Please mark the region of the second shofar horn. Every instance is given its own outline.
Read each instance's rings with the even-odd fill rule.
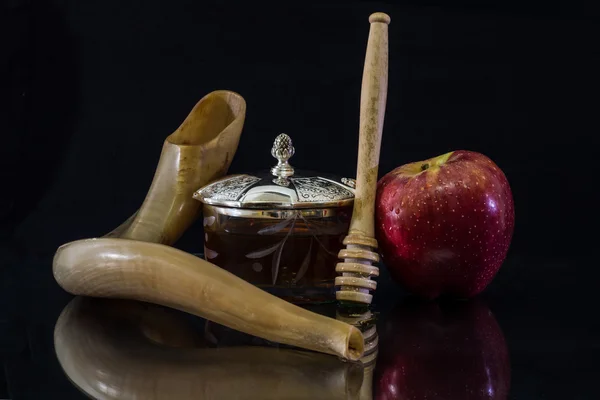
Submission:
[[[195,105],[181,125],[165,139],[153,180],[142,205],[129,219],[104,237],[125,238],[170,245],[176,242],[200,214],[200,204],[192,198],[194,191],[212,181],[226,174],[237,149],[246,114],[246,103],[243,97],[237,93],[227,90],[217,90],[207,94]]]
[[[336,270],[341,276],[336,277],[335,283],[338,288],[335,298],[340,301],[369,304],[373,301],[371,291],[376,290],[376,282],[370,278],[379,275],[379,269],[372,264],[379,262],[378,246],[374,233],[374,213],[380,149],[387,96],[388,72],[388,26],[391,19],[386,13],[375,13],[369,16],[370,27],[363,73],[360,106],[359,144],[354,207],[349,232],[343,242],[346,246],[337,256],[344,261],[337,264]]]

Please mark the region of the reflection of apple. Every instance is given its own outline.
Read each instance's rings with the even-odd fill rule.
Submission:
[[[510,384],[510,365],[508,351],[502,332],[493,315],[484,303],[476,299],[465,302],[440,304],[436,302],[405,304],[401,305],[383,322],[380,331],[380,349],[375,376],[376,400],[406,399],[417,400],[423,399],[472,400],[478,399],[498,400],[507,398]]]
[[[499,167],[487,157],[479,153],[468,151],[454,151],[428,160],[404,165],[388,173],[380,179],[377,186],[376,216],[376,234],[383,260],[393,279],[413,293],[428,298],[435,298],[443,294],[461,297],[470,297],[482,291],[493,279],[505,258],[512,238],[514,225],[514,207],[512,193],[506,177]]]

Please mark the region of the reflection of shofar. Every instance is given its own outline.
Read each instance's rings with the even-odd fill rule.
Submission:
[[[340,288],[336,293],[336,300],[370,304],[373,296],[369,292],[375,290],[377,283],[370,278],[379,275],[378,267],[371,265],[379,261],[379,256],[376,250],[378,246],[374,233],[374,212],[380,148],[387,95],[388,71],[388,26],[391,17],[383,13],[374,13],[369,17],[370,29],[365,60],[362,83],[360,109],[359,143],[355,201],[349,232],[343,242],[347,247],[339,252],[338,257],[344,261],[337,264],[336,270],[341,276],[336,277],[335,284]]]
[[[156,310],[146,310],[142,303],[79,298],[73,300],[62,312],[55,326],[54,342],[58,360],[70,380],[81,390],[94,399],[226,399],[340,399],[355,398],[363,381],[362,368],[358,363],[341,362],[336,358],[317,353],[257,347],[245,347],[213,349],[195,348],[195,332],[173,315]]]
[[[75,241],[60,247],[54,257],[53,267],[55,280],[71,294],[99,297],[134,299],[163,305],[191,313],[240,331],[272,341],[339,356],[356,361],[363,355],[363,337],[359,330],[346,323],[308,311],[276,297],[211,263],[177,249],[164,245],[124,239],[101,238]]]
[[[201,204],[192,198],[193,192],[208,183],[226,174],[236,152],[246,113],[246,102],[240,95],[230,91],[220,90],[209,93],[196,104],[179,128],[165,139],[160,158],[151,186],[140,209],[124,223],[106,236],[111,237],[119,237],[166,244],[173,244],[198,217]]]

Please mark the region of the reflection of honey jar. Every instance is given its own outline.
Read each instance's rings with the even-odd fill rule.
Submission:
[[[193,197],[203,203],[204,253],[207,260],[219,266],[265,290],[294,303],[309,303],[335,301],[334,283],[338,251],[343,247],[342,241],[347,234],[354,200],[354,180],[320,174],[296,173],[287,160],[295,153],[291,140],[287,135],[281,133],[276,139],[271,152],[279,163],[268,173],[231,175],[211,183],[196,191]]]

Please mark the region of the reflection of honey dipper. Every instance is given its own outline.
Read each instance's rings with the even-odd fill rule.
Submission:
[[[357,312],[355,308],[338,308],[336,311],[336,319],[354,326],[360,330],[364,339],[364,350],[363,357],[359,360],[365,365],[369,365],[375,362],[378,354],[378,348],[379,338],[377,332],[377,322],[376,317],[370,309],[364,309]]]
[[[387,94],[388,70],[388,26],[391,17],[383,13],[374,13],[369,17],[370,27],[362,81],[360,111],[359,143],[356,188],[353,213],[349,231],[343,242],[347,247],[339,252],[338,257],[344,261],[337,263],[336,270],[341,275],[336,278],[335,283],[339,288],[336,294],[336,300],[370,304],[372,300],[371,291],[375,291],[377,283],[370,278],[379,276],[379,269],[371,264],[379,262],[378,246],[374,233],[374,212],[380,149]]]
[[[364,354],[360,361],[363,366],[363,380],[359,396],[357,398],[361,400],[371,400],[373,397],[373,375],[376,365],[378,354],[378,350],[379,338],[377,332],[377,318],[368,307],[352,307],[350,308],[338,308],[336,312],[336,319],[352,325],[356,327],[362,332],[364,339]]]

